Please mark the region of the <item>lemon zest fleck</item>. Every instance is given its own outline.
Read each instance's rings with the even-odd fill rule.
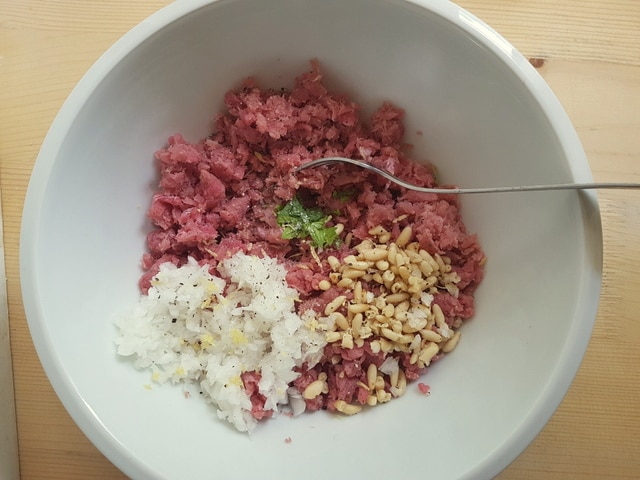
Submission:
[[[209,334],[203,334],[200,339],[201,342],[200,345],[202,349],[205,349],[209,347],[214,345],[215,343],[213,335]]]
[[[232,328],[234,329],[231,329],[230,334],[232,340],[234,344],[239,345],[248,343],[248,341],[246,337],[243,333],[243,332],[236,328]]]

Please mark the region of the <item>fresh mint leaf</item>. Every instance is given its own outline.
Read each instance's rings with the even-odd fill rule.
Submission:
[[[300,201],[297,196],[288,203],[276,209],[276,219],[278,224],[283,230],[282,236],[284,239],[307,238],[311,238],[312,245],[319,248],[332,245],[337,241],[338,237],[335,227],[327,227],[326,224],[329,221],[330,217],[322,212],[320,208],[307,208]]]

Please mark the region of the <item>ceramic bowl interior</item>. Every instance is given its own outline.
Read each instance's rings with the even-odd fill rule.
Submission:
[[[72,92],[52,126],[36,162],[25,205],[21,245],[21,269],[24,303],[33,339],[47,375],[68,411],[93,443],[126,474],[134,478],[242,478],[247,477],[324,479],[329,475],[354,478],[415,478],[419,473],[435,478],[491,478],[513,460],[543,427],[567,391],[586,348],[597,309],[601,270],[602,243],[596,196],[590,192],[520,193],[466,197],[461,201],[467,227],[477,233],[488,257],[485,279],[477,293],[477,315],[463,327],[463,338],[455,352],[431,369],[424,381],[432,387],[428,398],[411,387],[404,398],[348,419],[321,413],[267,421],[249,437],[218,421],[213,408],[196,399],[185,399],[181,387],[163,386],[145,390],[150,375],[115,357],[113,316],[136,302],[140,258],[145,249],[146,211],[157,180],[153,156],[171,134],[180,132],[193,142],[208,134],[224,93],[252,74],[266,87],[290,87],[295,76],[308,69],[311,58],[320,60],[329,86],[358,100],[366,114],[386,100],[406,109],[406,130],[416,158],[433,161],[443,182],[467,186],[511,185],[591,180],[589,167],[573,127],[552,92],[528,62],[491,28],[464,10],[444,1],[344,0],[201,0],[175,2],[128,33],[96,63]]]

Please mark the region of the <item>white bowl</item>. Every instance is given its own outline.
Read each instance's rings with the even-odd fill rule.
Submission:
[[[464,338],[457,350],[427,373],[433,394],[425,398],[412,388],[404,398],[348,419],[318,413],[269,421],[247,437],[217,420],[212,408],[195,399],[185,400],[179,387],[142,388],[150,377],[115,357],[113,315],[136,301],[140,259],[149,227],[145,215],[156,181],[153,155],[171,133],[182,132],[192,141],[207,135],[224,93],[246,76],[255,75],[264,86],[289,86],[315,56],[321,61],[329,86],[352,96],[369,110],[386,99],[406,109],[407,140],[415,145],[415,157],[432,159],[445,182],[466,186],[508,185],[592,180],[589,168],[575,131],[554,95],[528,62],[500,35],[468,12],[441,0],[220,0],[177,1],[134,28],[102,56],[72,92],[49,131],[35,165],[25,205],[21,243],[21,273],[25,310],[40,360],[62,402],[85,434],[116,466],[133,478],[291,478],[322,479],[330,475],[342,478],[490,478],[510,463],[542,429],[564,396],[582,359],[596,314],[600,286],[602,243],[596,195],[572,192],[484,195],[463,198],[463,212],[468,229],[476,231],[489,259],[485,279],[477,293],[477,315],[463,327]]]

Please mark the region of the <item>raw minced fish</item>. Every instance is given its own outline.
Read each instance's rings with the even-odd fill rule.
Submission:
[[[266,411],[277,411],[289,403],[288,386],[298,376],[293,370],[303,364],[314,365],[320,360],[326,342],[320,331],[310,329],[295,311],[294,302],[299,294],[285,283],[285,268],[270,257],[261,258],[238,253],[218,265],[220,276],[214,276],[192,259],[180,267],[165,262],[153,279],[147,293],[130,313],[119,318],[118,355],[134,356],[137,368],[149,368],[153,371],[152,378],[159,383],[197,382],[205,396],[216,405],[219,417],[230,422],[240,431],[251,430],[258,422],[252,413],[252,401],[244,385],[243,374],[259,373],[258,387],[264,402],[260,408]]]

